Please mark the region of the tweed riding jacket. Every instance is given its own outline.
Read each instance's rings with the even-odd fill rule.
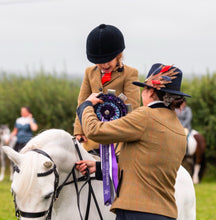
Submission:
[[[122,93],[126,95],[127,99],[125,103],[130,103],[132,104],[132,108],[135,109],[140,106],[140,88],[139,88],[131,83],[134,81],[139,81],[138,75],[138,71],[135,69],[126,65],[124,65],[124,67],[119,70],[113,71],[111,77],[111,81],[107,82],[103,85],[102,86],[101,77],[101,71],[95,66],[89,67],[86,69],[85,76],[83,80],[78,99],[78,106],[84,102],[92,93],[97,93],[102,92],[106,94],[108,89],[112,89],[116,90],[116,96],[117,96]],[[76,116],[74,127],[74,135],[83,134],[84,134],[83,130],[80,124],[78,117]],[[95,149],[95,147],[93,146],[86,146],[89,144],[85,142],[84,146],[86,150]]]
[[[158,214],[174,218],[177,218],[177,209],[174,195],[175,191],[174,187],[175,183],[176,175],[186,151],[186,136],[183,128],[176,115],[175,111],[169,110],[162,102],[162,106],[140,107],[123,117],[119,119],[108,122],[102,122],[98,120],[90,101],[86,101],[77,110],[78,114],[87,137],[99,143],[106,144],[117,142],[124,142],[119,158],[119,180],[120,178],[118,194],[110,210],[120,209]]]

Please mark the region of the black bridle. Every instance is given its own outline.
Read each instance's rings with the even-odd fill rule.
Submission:
[[[77,196],[77,203],[80,216],[80,219],[83,220],[83,219],[80,208],[80,195],[81,191],[87,183],[89,187],[87,204],[85,216],[84,220],[88,220],[90,208],[91,198],[92,195],[99,215],[101,220],[103,219],[97,200],[91,184],[91,180],[96,178],[94,178],[90,177],[90,173],[88,169],[85,176],[76,179],[76,175],[75,171],[76,163],[73,167],[71,171],[63,182],[60,186],[58,186],[59,182],[59,175],[57,171],[56,166],[53,160],[52,159],[46,152],[39,149],[33,149],[30,151],[34,151],[47,157],[51,160],[54,164],[53,168],[46,172],[37,174],[37,177],[43,177],[52,174],[53,172],[55,176],[54,187],[54,191],[49,209],[47,211],[37,212],[25,212],[20,210],[17,206],[16,200],[16,196],[14,193],[15,214],[18,220],[21,216],[27,218],[38,218],[47,215],[46,220],[51,220],[52,210],[54,201],[57,199],[60,193],[64,186],[74,183]],[[82,156],[79,149],[76,139],[73,136],[72,139],[80,160],[83,160]],[[78,182],[80,182],[81,181],[85,181],[79,191],[78,187]],[[15,165],[14,170],[19,173],[20,172],[19,168]],[[72,181],[68,181],[68,179],[72,176],[73,176],[73,180]]]

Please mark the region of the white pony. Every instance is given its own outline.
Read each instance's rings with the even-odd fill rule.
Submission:
[[[38,219],[42,220],[46,219],[47,213],[46,211],[51,207],[53,195],[56,187],[54,185],[61,185],[71,171],[75,164],[75,162],[80,160],[79,155],[75,147],[75,143],[72,136],[68,133],[62,130],[55,129],[51,129],[43,132],[29,141],[20,153],[15,152],[14,150],[6,146],[2,148],[8,156],[17,166],[14,176],[11,188],[15,195],[16,204],[21,213],[21,220],[28,219]],[[52,215],[51,220],[62,220],[81,219],[78,207],[78,203],[83,217],[84,217],[86,210],[88,199],[88,186],[84,187],[80,194],[79,201],[77,204],[76,188],[76,184],[72,183],[63,187],[57,200],[53,202]],[[178,171],[178,175],[176,181],[176,200],[179,212],[178,220],[196,220],[195,205],[195,194],[193,184],[190,176],[182,166]],[[115,215],[109,211],[109,207],[103,205],[103,190],[102,181],[91,180],[91,183],[101,211],[103,218],[100,218],[95,204],[93,198],[91,201],[89,216],[90,220],[102,219],[107,220],[115,219]],[[94,160],[93,156],[86,151],[79,143],[78,148],[84,160]],[[32,149],[38,149],[46,152],[45,155],[41,152],[32,151]],[[76,169],[75,172],[77,178],[82,176]],[[82,186],[84,182],[78,182],[78,189]],[[57,180],[56,171],[59,175],[59,184]],[[36,218],[35,213],[40,217]],[[71,177],[68,181],[75,178]],[[54,170],[56,165],[57,171]]]
[[[14,138],[10,139],[10,130],[8,126],[9,125],[0,125],[0,152],[1,162],[1,166],[0,181],[2,181],[3,180],[5,176],[6,164],[5,155],[3,151],[2,150],[2,146],[5,145],[9,145],[12,149],[15,145],[16,141],[16,137],[12,137]],[[13,172],[12,165],[10,165],[10,180],[12,180]]]

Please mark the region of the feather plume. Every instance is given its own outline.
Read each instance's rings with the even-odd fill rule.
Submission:
[[[161,69],[159,73],[155,74],[154,73],[148,77],[145,81],[146,84],[150,86],[159,90],[164,87],[166,87],[165,85],[173,82],[171,81],[177,77],[176,75],[180,72],[175,72],[176,68],[170,69],[173,67],[168,65],[166,66],[161,65],[160,67]]]
[[[163,66],[161,70],[161,72],[166,72],[173,66],[167,65],[165,66]]]
[[[171,77],[167,76],[163,76],[162,74],[162,78],[167,81],[171,81]]]

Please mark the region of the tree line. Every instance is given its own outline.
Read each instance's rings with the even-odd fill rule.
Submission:
[[[11,130],[13,128],[16,118],[20,116],[20,108],[23,106],[29,106],[39,126],[39,132],[51,128],[58,128],[66,130],[72,134],[73,132],[73,125],[76,114],[77,100],[82,79],[69,78],[66,73],[60,76],[54,73],[46,73],[43,71],[38,71],[37,73],[24,76],[16,74],[0,73],[0,124],[8,124]],[[182,91],[192,96],[192,98],[187,98],[187,103],[192,109],[193,115],[192,128],[204,135],[207,143],[207,150],[206,155],[209,160],[216,161],[216,80],[216,73],[208,74],[198,77],[194,76],[189,79],[184,79],[182,86]],[[146,77],[140,76],[141,82]]]
[[[20,108],[23,106],[29,106],[39,126],[39,132],[46,129],[53,128],[58,128],[66,130],[71,133],[73,132],[73,125],[75,117],[77,104],[77,99],[79,92],[81,80],[74,80],[70,79],[65,75],[60,77],[54,74],[47,74],[43,72],[39,72],[31,76],[23,76],[8,74],[2,74],[0,80],[0,124],[8,124],[11,129],[13,128],[16,118],[20,116]]]

